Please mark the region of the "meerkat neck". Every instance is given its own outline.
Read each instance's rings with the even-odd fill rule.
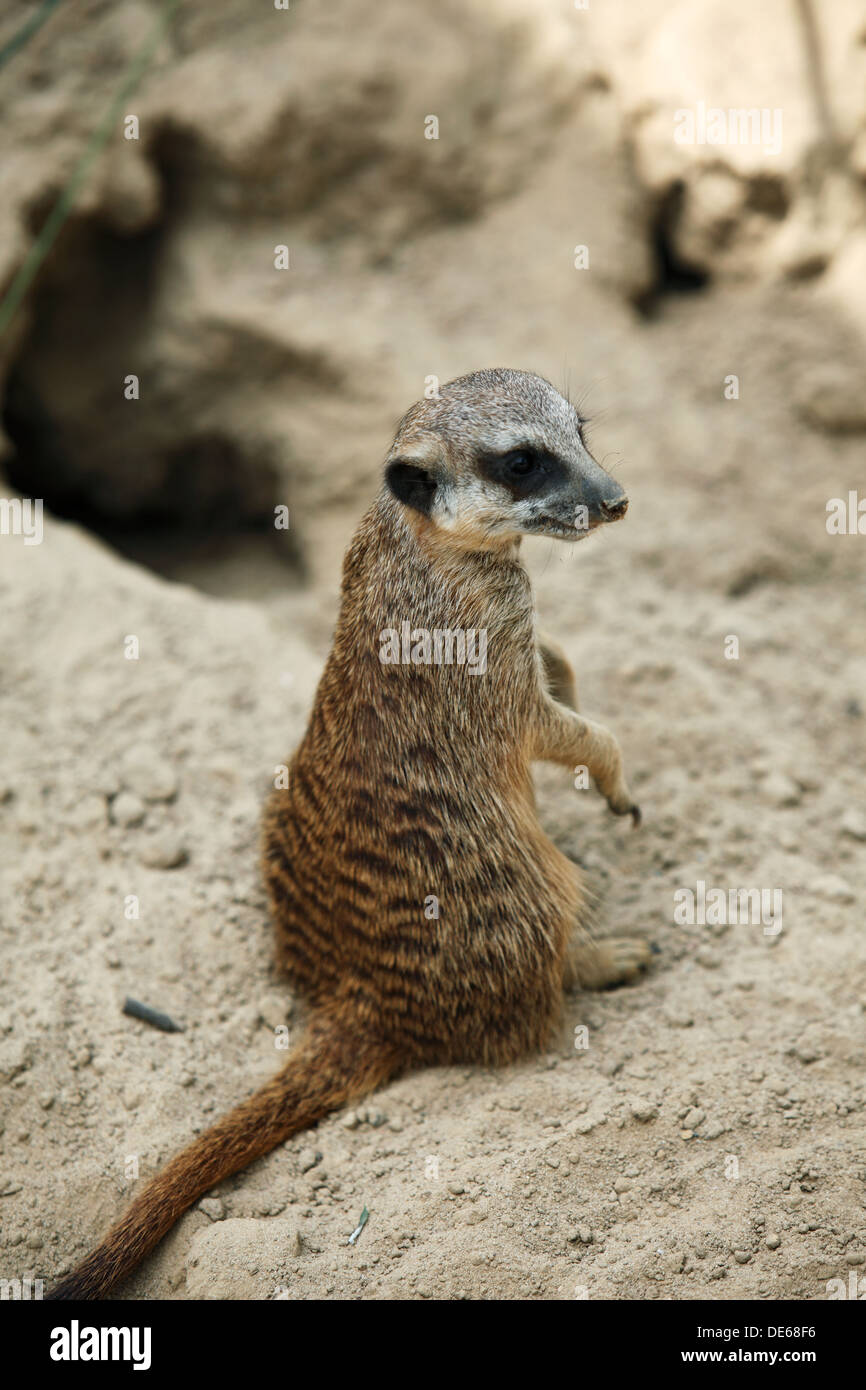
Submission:
[[[520,537],[486,538],[482,541],[476,532],[446,531],[419,512],[407,512],[386,493],[382,493],[378,505],[398,546],[414,543],[414,548],[423,561],[441,572],[456,572],[475,561],[486,567],[502,564],[523,567],[520,551]]]

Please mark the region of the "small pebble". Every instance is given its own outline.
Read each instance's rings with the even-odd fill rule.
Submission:
[[[692,1013],[683,1006],[674,1005],[669,1005],[662,1010],[662,1016],[666,1022],[672,1026],[682,1028],[687,1028],[693,1026],[694,1021]]]
[[[98,794],[91,794],[83,797],[78,801],[69,816],[70,823],[77,829],[86,830],[92,830],[104,825],[106,817],[106,803],[104,797]]]
[[[113,802],[111,808],[111,818],[114,823],[125,828],[137,826],[143,821],[146,813],[146,807],[139,797],[129,792],[122,792]]]
[[[855,895],[849,884],[840,876],[832,874],[827,874],[816,877],[807,885],[812,892],[831,901],[842,902],[854,902]]]
[[[187,861],[188,855],[187,850],[172,832],[161,832],[146,842],[141,848],[139,854],[139,861],[143,866],[168,870],[182,865]]]
[[[141,797],[146,801],[169,801],[177,794],[177,777],[170,764],[160,757],[152,747],[137,745],[128,751],[123,761],[123,780],[127,789]]]
[[[726,1131],[726,1126],[718,1120],[713,1120],[704,1124],[702,1131],[702,1137],[705,1139],[714,1139],[719,1137]]]
[[[859,841],[866,841],[866,814],[852,808],[843,815],[840,824],[840,828],[843,834]]]
[[[800,788],[791,778],[780,772],[773,772],[764,778],[760,784],[760,791],[764,799],[772,805],[782,808],[796,806],[800,802],[802,794]]]

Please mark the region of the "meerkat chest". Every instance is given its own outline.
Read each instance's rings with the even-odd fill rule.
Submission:
[[[519,674],[529,677],[534,667],[535,621],[531,598],[517,585],[505,594],[494,587],[487,593],[480,586],[472,591],[426,589],[415,594],[403,589],[396,603],[382,607],[382,625],[377,632],[379,660],[382,666],[419,667],[446,674],[453,670],[494,686],[499,679],[513,681]],[[452,682],[445,680],[442,687],[449,690]]]

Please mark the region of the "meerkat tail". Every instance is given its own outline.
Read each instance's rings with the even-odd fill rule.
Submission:
[[[100,1244],[46,1296],[55,1300],[97,1299],[104,1296],[140,1263],[200,1195],[296,1133],[310,1127],[339,1106],[384,1084],[397,1071],[395,1056],[384,1046],[359,1037],[353,1026],[321,1015],[315,1016],[281,1072],[174,1157],[146,1186]]]

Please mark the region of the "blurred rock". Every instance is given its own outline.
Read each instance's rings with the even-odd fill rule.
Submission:
[[[177,791],[177,777],[171,765],[159,756],[155,748],[145,744],[137,744],[127,752],[123,760],[122,774],[125,786],[134,794],[148,801],[167,801],[173,799]]]
[[[834,363],[811,369],[802,384],[798,405],[803,418],[813,426],[831,433],[857,433],[866,431],[866,393],[863,367],[852,364]]]
[[[622,300],[648,306],[666,277],[817,276],[844,263],[863,203],[841,153],[864,125],[860,21],[854,0],[815,13],[835,128],[819,129],[796,8],[782,0],[732,13],[724,0],[564,12],[554,2],[530,11],[510,0],[441,7],[420,43],[418,13],[401,5],[341,0],[327,7],[244,10],[242,52],[233,0],[222,0],[194,13],[182,13],[133,99],[140,139],[125,140],[122,123],[97,164],[5,347],[7,464],[16,487],[104,527],[154,525],[194,534],[251,528],[271,536],[290,565],[316,550],[311,521],[325,505],[369,490],[387,442],[381,423],[420,395],[464,314],[477,315],[454,273],[454,307],[430,304],[425,237],[460,236],[467,288],[504,256],[511,284],[559,258],[570,275],[573,243],[588,245],[596,284]],[[85,47],[79,17],[59,13],[7,70],[0,99],[7,173],[0,224],[0,271],[20,265],[28,243],[20,228],[40,225],[153,19],[145,5],[106,8],[90,2]],[[545,170],[557,194],[573,185],[575,214],[565,215],[548,192],[531,206],[532,247],[499,210],[531,189]],[[679,115],[700,109],[737,113],[723,145],[675,140]],[[802,404],[825,428],[859,429],[863,410],[847,389]],[[866,312],[854,284],[859,262],[841,274],[841,303],[866,339]],[[277,505],[303,520],[274,538]],[[750,113],[759,103],[771,124],[753,140]],[[287,247],[288,270],[274,266],[279,246]],[[772,120],[784,116],[779,148]]]
[[[126,828],[137,826],[143,821],[146,813],[146,808],[138,796],[128,792],[124,792],[117,796],[111,806],[111,818],[114,823]]]

